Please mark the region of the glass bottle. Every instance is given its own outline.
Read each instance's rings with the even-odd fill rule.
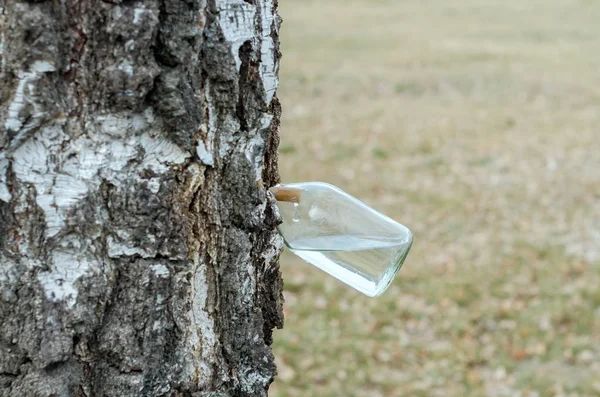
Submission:
[[[308,182],[280,185],[270,188],[277,200],[283,223],[277,227],[291,251],[303,259],[370,297],[378,296],[387,288],[402,265],[412,244],[412,234],[409,229],[334,186],[319,182]]]

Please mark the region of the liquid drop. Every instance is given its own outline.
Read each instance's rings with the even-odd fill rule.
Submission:
[[[297,202],[294,202],[293,204],[294,208],[294,212],[292,218],[293,222],[297,222],[296,223],[300,221],[300,217],[298,209],[299,205]]]

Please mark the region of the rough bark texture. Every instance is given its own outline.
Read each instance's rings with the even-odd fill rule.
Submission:
[[[279,21],[275,0],[60,0],[38,1],[0,0],[0,396],[264,396],[276,370],[270,348],[272,328],[282,326],[281,281],[277,261],[282,242],[274,230],[278,215],[266,189],[277,182],[276,154],[280,111],[275,92],[277,86]]]

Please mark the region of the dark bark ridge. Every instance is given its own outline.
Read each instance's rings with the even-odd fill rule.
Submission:
[[[0,396],[265,396],[276,372],[270,347],[273,327],[283,327],[281,281],[277,260],[283,243],[275,230],[278,219],[274,201],[265,189],[278,182],[277,153],[280,107],[276,95],[279,53],[277,4],[274,0],[22,1],[0,1]]]

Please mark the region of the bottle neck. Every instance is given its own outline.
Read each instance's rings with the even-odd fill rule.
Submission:
[[[274,195],[277,201],[288,202],[299,203],[301,198],[301,190],[296,188],[292,188],[279,185],[280,186],[273,186],[270,190]]]

